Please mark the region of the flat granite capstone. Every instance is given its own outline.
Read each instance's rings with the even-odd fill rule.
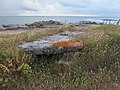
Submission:
[[[76,49],[81,49],[83,45],[82,43],[75,41],[73,40],[82,33],[78,32],[71,32],[67,31],[62,33],[56,34],[51,36],[43,37],[43,39],[36,41],[25,43],[21,45],[18,46],[21,50],[29,52],[35,55],[42,55],[42,54],[46,55],[55,54],[59,54],[72,51]]]

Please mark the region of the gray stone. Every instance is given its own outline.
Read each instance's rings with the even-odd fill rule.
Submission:
[[[35,22],[31,24],[24,24],[27,26],[31,28],[45,28],[47,24],[48,25],[63,25],[61,23],[57,21],[50,20],[48,21],[43,21]]]
[[[45,27],[43,22],[39,21],[40,22],[35,22],[31,24],[27,24],[25,25],[31,28],[44,28]]]
[[[67,40],[65,41],[72,39],[73,39],[73,37],[60,35],[59,34],[55,34],[57,35],[49,36],[45,37],[44,39],[50,42],[55,42],[61,40]]]
[[[84,32],[72,32],[66,31],[62,33],[60,33],[60,35],[67,36],[72,36],[76,37],[83,33]]]
[[[6,30],[12,30],[23,29],[27,29],[28,27],[24,25],[17,25],[13,24],[9,24],[7,25],[2,25],[2,27]]]
[[[36,41],[25,43],[21,45],[19,45],[19,49],[20,48],[24,51],[30,52],[31,53],[35,55],[40,55],[45,54],[43,55],[55,54],[59,54],[72,51],[75,49],[80,49],[83,47],[77,46],[76,46],[73,48],[68,47],[66,46],[62,46],[62,45],[58,47],[55,46],[51,43],[62,41],[66,41],[66,42],[70,40],[72,40],[75,38],[72,36],[70,36],[74,34],[75,36],[79,34],[80,36],[80,33],[72,32],[67,32],[68,35],[67,36],[63,34],[66,34],[66,32],[63,33],[61,33],[51,36],[44,37],[42,40]]]
[[[0,30],[5,30],[5,28],[1,26],[0,25]]]

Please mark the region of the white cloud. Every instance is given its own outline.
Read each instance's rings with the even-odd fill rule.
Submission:
[[[30,0],[24,0],[22,5],[24,8],[24,13],[20,14],[21,15],[37,15],[35,16],[42,15],[59,15],[64,14],[64,11],[68,9],[68,8],[57,2],[53,3],[39,3],[38,0],[34,0],[28,1]]]
[[[117,16],[115,15],[120,15],[120,10],[119,12],[120,5],[119,7],[120,0],[114,0],[116,1],[112,0],[0,0],[0,15],[32,15],[36,16],[43,15],[99,15],[108,16],[112,15]]]
[[[41,4],[37,1],[39,0],[21,0],[22,4],[21,2],[23,8],[25,8],[29,10],[31,9],[32,10],[37,10],[35,11],[39,10],[40,6],[41,8]]]

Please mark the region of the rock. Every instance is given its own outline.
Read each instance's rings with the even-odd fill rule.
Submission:
[[[68,36],[72,36],[77,37],[84,32],[72,32],[66,31],[62,33],[59,35]]]
[[[71,34],[69,33],[68,35],[64,35],[65,31],[64,33],[62,33],[51,36],[44,37],[42,40],[30,42],[29,43],[25,43],[21,45],[19,45],[19,49],[20,48],[24,51],[30,52],[31,53],[35,55],[49,55],[54,54],[52,55],[57,54],[61,54],[67,52],[73,51],[74,50],[83,48],[83,44],[80,42],[75,41],[74,38],[76,38],[70,35],[75,34],[76,36],[75,32],[71,32]]]
[[[2,25],[2,27],[6,30],[12,30],[23,29],[27,29],[27,26],[23,25],[19,25],[10,24],[6,25]]]
[[[56,63],[59,65],[68,65],[69,66],[75,64],[75,61],[65,61],[61,60]]]
[[[57,21],[50,20],[48,21],[43,21],[35,22],[31,24],[24,24],[27,26],[31,28],[43,28],[48,27],[45,25],[63,25],[61,23]]]
[[[44,24],[49,25],[61,25],[63,24],[57,21],[50,20],[48,21],[44,21],[43,20]]]
[[[67,40],[73,39],[73,37],[67,36],[65,36],[61,34],[56,34],[56,35],[44,37],[46,38],[43,38],[49,42],[54,42],[62,40],[68,41]]]
[[[91,24],[97,24],[97,22],[91,22]]]
[[[5,30],[5,28],[1,26],[0,25],[0,30]]]
[[[44,22],[35,22],[31,24],[24,24],[27,26],[31,28],[44,28],[45,27],[43,23]]]
[[[0,30],[14,30],[23,29],[27,29],[30,28],[28,29],[33,28],[39,28],[52,27],[50,28],[56,27],[53,25],[63,25],[61,23],[57,21],[50,20],[48,21],[43,21],[35,22],[31,24],[20,25],[16,24],[12,24],[4,25],[0,26]],[[48,27],[48,25],[49,25],[49,26]],[[52,25],[54,26],[51,26]]]

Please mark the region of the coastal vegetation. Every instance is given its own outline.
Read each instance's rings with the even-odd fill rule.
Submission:
[[[34,65],[29,65],[30,60],[31,58],[31,54],[22,51],[17,48],[21,43],[28,42],[36,40],[38,40],[43,37],[65,31],[72,31],[74,30],[74,26],[62,26],[54,28],[43,29],[36,29],[18,34],[4,35],[0,34],[0,89],[15,90],[42,90],[40,89],[47,90],[97,90],[101,89],[106,90],[118,90],[120,87],[120,33],[120,28],[119,26],[107,25],[103,25],[101,26],[92,28],[91,30],[86,30],[84,34],[83,34],[78,38],[75,39],[78,41],[83,41],[84,45],[84,49],[74,52],[72,52],[66,53],[61,56],[57,55],[47,60],[43,58],[44,60],[41,60]],[[58,59],[58,56],[61,62],[66,61],[70,62],[69,64],[59,63],[61,64],[56,63],[56,59]]]

